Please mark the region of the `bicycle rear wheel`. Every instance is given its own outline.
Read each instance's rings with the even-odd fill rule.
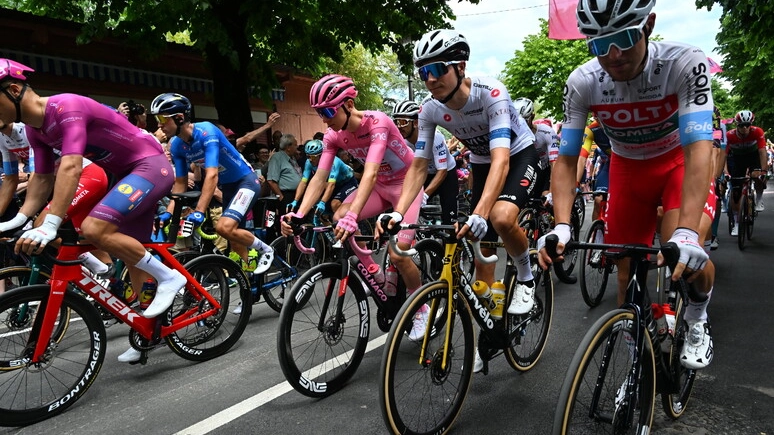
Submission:
[[[525,233],[528,241],[529,248],[536,248],[537,244],[537,239],[539,238],[537,216],[534,210],[528,208],[521,211],[519,217],[519,225]]]
[[[411,341],[405,331],[411,329],[418,309],[426,304],[430,307],[430,318],[443,308],[448,314],[448,283],[437,281],[420,288],[404,303],[391,328],[386,342],[381,365],[380,404],[383,418],[390,432],[396,434],[439,434],[446,433],[459,415],[472,380],[475,343],[471,314],[461,297],[453,298],[454,309],[449,313],[451,322],[446,322],[441,333],[433,334],[429,328],[425,336],[418,341]],[[422,355],[423,340],[427,340],[427,345]],[[447,333],[450,339],[446,343]]]
[[[579,256],[579,250],[574,249],[570,250],[566,248],[563,254],[564,260],[561,262],[554,263],[554,272],[558,279],[567,284],[573,284],[577,282],[577,277],[571,275],[574,269]],[[580,236],[580,217],[577,208],[574,206],[571,216],[571,227],[573,240],[579,240]]]
[[[215,358],[225,353],[238,341],[245,329],[250,317],[252,305],[252,297],[247,279],[240,266],[223,255],[205,254],[191,260],[185,264],[185,268],[221,306],[220,310],[208,317],[184,327],[165,337],[169,347],[183,358],[194,361],[204,361]],[[207,300],[188,291],[183,291],[176,296],[171,309],[173,323],[185,320],[198,315],[213,308]],[[239,315],[233,312],[241,302],[241,309]]]
[[[287,293],[304,273],[321,262],[326,257],[326,244],[321,233],[313,233],[312,243],[316,253],[309,255],[302,254],[295,246],[288,246],[288,237],[281,236],[272,241],[271,245],[274,250],[274,258],[272,264],[263,276],[263,288],[258,290],[270,308],[280,313]]]
[[[687,369],[680,362],[680,356],[687,332],[687,325],[683,319],[685,308],[684,301],[681,296],[681,292],[675,292],[676,296],[674,302],[670,302],[671,307],[674,311],[675,315],[675,329],[673,332],[673,343],[670,350],[670,354],[664,356],[668,359],[672,377],[678,381],[673,385],[667,386],[668,391],[662,392],[661,396],[662,400],[662,406],[666,415],[673,419],[677,419],[684,413],[691,395],[696,374],[696,370]],[[671,284],[674,285],[685,285],[683,281],[681,280]]]
[[[605,292],[607,283],[611,268],[608,264],[610,260],[606,258],[600,250],[580,250],[578,258],[582,261],[583,267],[579,268],[581,293],[585,303],[590,307],[595,307],[600,304]],[[603,242],[604,238],[604,221],[597,220],[591,224],[585,239],[588,243]]]
[[[746,195],[742,195],[740,198],[740,204],[738,220],[738,235],[737,233],[738,246],[740,250],[744,250],[745,248],[746,235],[747,231],[747,226],[749,222],[748,207],[748,199]]]
[[[102,366],[106,349],[106,334],[101,318],[93,306],[84,298],[69,290],[65,294],[49,348],[40,363],[29,363],[31,351],[29,345],[38,339],[33,335],[40,321],[49,297],[50,289],[48,285],[33,285],[0,295],[0,426],[24,426],[50,418],[66,410],[84,395],[96,378]],[[19,317],[20,307],[28,309],[29,316]],[[67,327],[59,328],[61,323],[67,323]],[[67,318],[61,317],[64,312],[69,313]],[[62,330],[58,337],[56,330]]]
[[[540,269],[537,259],[537,253],[536,249],[531,249],[529,254],[536,286],[535,303],[531,311],[525,315],[512,315],[503,310],[509,334],[519,331],[506,350],[506,358],[511,366],[518,371],[526,371],[535,366],[545,347],[549,334],[553,310],[553,281],[549,271]],[[516,284],[514,275],[512,282],[507,285],[511,293]]]
[[[277,335],[277,351],[281,368],[288,382],[300,393],[310,397],[326,397],[341,389],[356,371],[365,353],[370,327],[369,304],[358,280],[351,274],[343,280],[339,280],[342,266],[338,263],[326,263],[314,267],[301,276],[285,299],[279,320]]]
[[[631,383],[632,359],[635,345],[632,341],[634,324],[634,314],[628,310],[618,309],[607,313],[596,322],[585,335],[573,358],[561,389],[554,420],[553,434],[638,434],[649,433],[653,418],[655,391],[655,365],[649,334],[645,330],[644,348],[639,360],[642,364],[639,378]],[[630,409],[633,415],[631,423],[624,417]],[[627,386],[633,393],[627,396]]]

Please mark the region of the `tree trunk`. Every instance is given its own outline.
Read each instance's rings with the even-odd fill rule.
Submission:
[[[214,102],[221,123],[235,132],[238,137],[254,129],[250,110],[248,90],[249,86],[247,78],[247,65],[241,61],[239,68],[235,69],[227,58],[220,53],[217,47],[209,43],[205,51],[212,75],[214,84]]]

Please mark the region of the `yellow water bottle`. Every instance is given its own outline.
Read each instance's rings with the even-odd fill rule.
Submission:
[[[496,320],[502,319],[505,299],[506,293],[506,289],[504,284],[500,279],[492,284],[491,290],[492,300],[494,307],[490,311],[491,316]]]
[[[478,298],[481,303],[486,309],[491,311],[494,307],[492,293],[489,287],[484,281],[476,280],[472,286],[474,292]]]

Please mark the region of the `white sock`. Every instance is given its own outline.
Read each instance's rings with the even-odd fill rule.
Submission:
[[[109,270],[109,266],[104,263],[95,256],[90,252],[86,252],[78,256],[83,262],[83,263],[88,269],[94,273],[99,274],[105,273]]]
[[[516,267],[517,271],[517,277],[519,282],[524,282],[533,280],[534,278],[532,274],[530,261],[529,254],[529,250],[527,250],[522,253],[512,258]]]
[[[134,266],[141,270],[142,270],[154,277],[159,284],[160,287],[163,282],[176,278],[174,271],[166,266],[148,252],[146,252],[142,259]]]
[[[707,307],[711,298],[712,290],[711,288],[707,295],[707,299],[702,302],[696,302],[689,300],[686,308],[684,316],[684,320],[693,322],[698,321],[702,322],[706,321],[708,317],[707,312]]]
[[[273,248],[267,244],[257,237],[256,237],[253,242],[250,246],[250,248],[256,249],[259,253],[264,253],[272,251]]]

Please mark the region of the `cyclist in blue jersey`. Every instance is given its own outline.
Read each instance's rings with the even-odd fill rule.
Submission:
[[[356,190],[358,185],[353,169],[345,163],[338,157],[334,157],[334,161],[328,177],[328,183],[320,199],[315,207],[315,212],[319,214],[330,214],[335,213],[346,197]],[[307,158],[301,180],[297,188],[294,199],[289,205],[291,209],[295,211],[304,194],[309,181],[316,172],[324,147],[323,141],[317,140],[310,140],[305,145],[305,151]]]

